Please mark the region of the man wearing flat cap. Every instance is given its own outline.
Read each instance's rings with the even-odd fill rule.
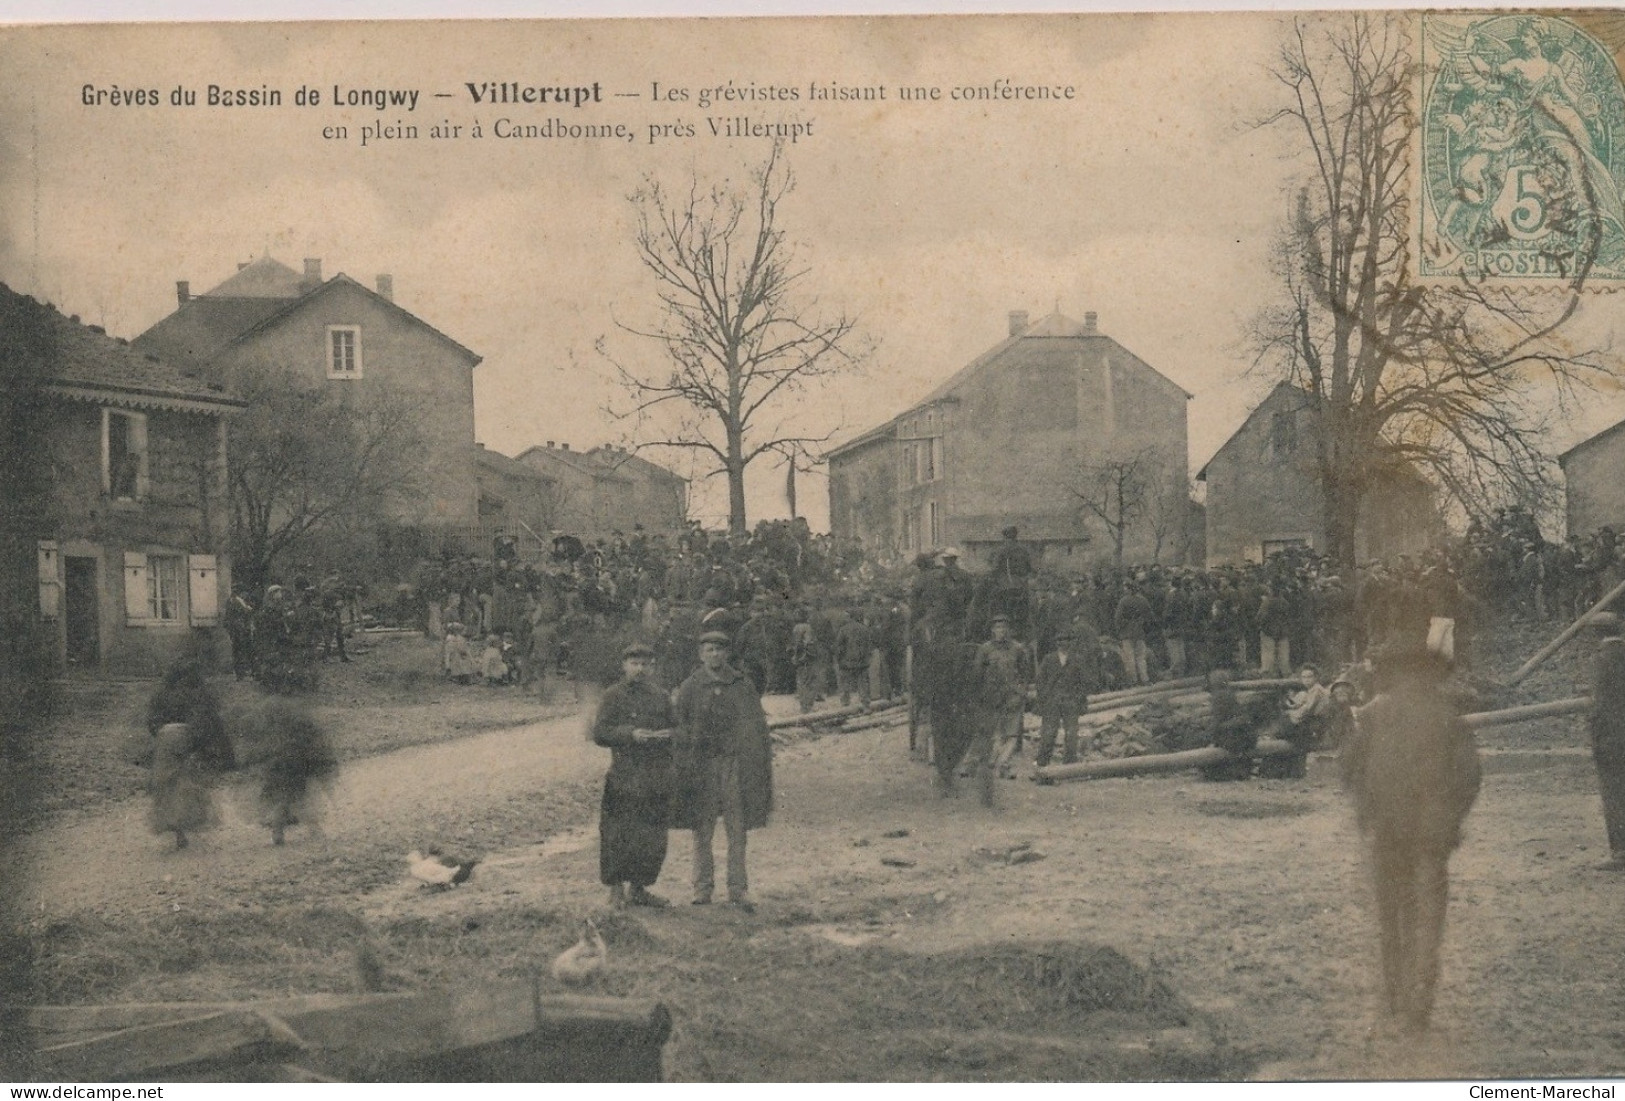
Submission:
[[[1058,731],[1063,733],[1063,763],[1073,764],[1078,758],[1078,718],[1087,709],[1088,693],[1093,688],[1095,648],[1081,653],[1074,648],[1075,635],[1071,629],[1064,629],[1056,636],[1054,649],[1044,657],[1038,668],[1035,703],[1041,722],[1036,765],[1045,768],[1051,761]]]
[[[655,654],[650,646],[640,643],[627,646],[622,654],[623,679],[607,690],[600,703],[591,731],[594,743],[612,749],[612,763],[605,780],[600,819],[600,880],[610,888],[611,906],[666,906],[668,902],[647,890],[658,878],[666,855],[674,786],[672,740],[675,724],[670,698],[648,678]]]
[[[1028,687],[1033,683],[1034,673],[1029,650],[1011,638],[1009,617],[1001,614],[993,616],[991,628],[992,638],[978,647],[973,664],[973,672],[984,717],[980,733],[973,740],[966,759],[975,773],[979,796],[984,805],[991,806],[993,802],[993,779],[995,771],[1008,773],[1010,759],[1021,750],[1022,718]]]
[[[723,632],[707,632],[699,637],[700,666],[678,688],[674,708],[678,731],[675,747],[677,784],[674,825],[694,831],[693,904],[710,904],[715,884],[713,842],[717,818],[722,817],[728,845],[726,885],[730,904],[751,912],[746,864],[747,830],[765,826],[773,805],[771,741],[761,701],[748,679],[730,663],[730,638]]]

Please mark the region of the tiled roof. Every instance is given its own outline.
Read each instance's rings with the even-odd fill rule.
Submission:
[[[303,283],[303,275],[267,255],[242,266],[236,274],[202,295],[211,298],[275,298],[288,299],[298,297],[308,289]]]
[[[925,396],[887,422],[870,429],[832,449],[828,455],[836,456],[863,444],[872,442],[886,429],[900,419],[921,408],[945,400],[976,374],[996,363],[1002,368],[1051,365],[1072,366],[1076,361],[1076,341],[1117,343],[1109,337],[1056,311],[1031,325],[1017,335],[1009,337],[988,350],[954,373]],[[1145,368],[1174,387],[1178,386],[1148,364]]]
[[[193,298],[136,338],[132,344],[136,349],[180,362],[202,365],[242,334],[285,308],[289,300],[265,297],[220,298],[211,295]]]
[[[688,480],[661,465],[633,452],[601,444],[587,453],[612,470],[618,470],[622,468],[641,469],[656,477],[662,477],[684,482]]]
[[[536,467],[492,450],[482,444],[477,446],[477,460],[479,464],[502,476],[516,478],[545,479],[546,475]]]
[[[199,365],[210,361],[228,346],[274,323],[278,318],[302,307],[334,288],[344,286],[358,288],[398,315],[442,340],[477,365],[481,357],[409,311],[340,272],[313,289],[289,267],[264,256],[207,293],[192,298],[134,340],[135,347],[164,357]]]
[[[139,350],[31,298],[0,284],[0,315],[6,324],[29,323],[40,325],[51,338],[51,362],[46,373],[46,383],[59,390],[88,391],[116,394],[127,404],[183,407],[199,402],[223,408],[238,408],[246,403],[184,368]]]

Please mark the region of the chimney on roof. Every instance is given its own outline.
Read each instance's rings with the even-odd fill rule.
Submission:
[[[564,442],[560,445],[564,451],[570,451],[570,445],[568,442]]]
[[[1084,316],[1084,331],[1092,335],[1098,331],[1097,323],[1098,317],[1097,313],[1093,311],[1087,311]]]
[[[179,305],[184,305],[189,301],[191,296],[189,286],[189,281],[185,280],[178,280],[176,283],[177,300]]]
[[[549,439],[546,443],[546,447],[549,449],[555,448],[555,441]]]
[[[387,300],[393,301],[393,282],[392,275],[388,274],[378,274],[376,277],[376,288],[379,295]]]
[[[305,258],[304,263],[304,273],[303,282],[309,290],[322,284],[321,263],[320,258]]]
[[[1026,331],[1029,326],[1029,313],[1025,311],[1009,311],[1009,335],[1014,338]]]

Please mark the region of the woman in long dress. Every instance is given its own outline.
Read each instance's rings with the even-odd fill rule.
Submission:
[[[151,822],[154,833],[174,833],[177,849],[188,846],[188,834],[206,828],[215,822],[212,793],[214,773],[235,767],[235,751],[223,721],[218,699],[209,687],[200,665],[184,660],[173,665],[149,703],[147,721],[153,744],[150,789],[153,799]]]

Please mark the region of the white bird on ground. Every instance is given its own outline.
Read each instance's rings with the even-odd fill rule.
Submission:
[[[557,956],[550,967],[554,978],[568,985],[577,986],[585,984],[604,969],[608,959],[607,947],[592,919],[586,919],[583,932],[578,942]]]
[[[462,884],[469,879],[478,859],[462,860],[444,853],[432,845],[427,852],[414,850],[406,855],[410,875],[429,888],[443,890]]]

